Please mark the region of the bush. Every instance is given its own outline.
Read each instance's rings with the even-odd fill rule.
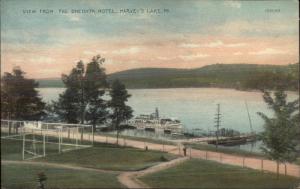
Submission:
[[[160,158],[160,161],[164,162],[168,161],[168,159],[162,155]]]

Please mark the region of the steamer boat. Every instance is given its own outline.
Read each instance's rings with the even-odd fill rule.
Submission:
[[[155,113],[149,114],[142,114],[138,116],[137,116],[133,119],[128,121],[127,124],[137,129],[153,132],[169,134],[176,135],[182,135],[183,133],[183,127],[181,123],[178,119],[161,117],[160,118],[158,110],[156,107]]]

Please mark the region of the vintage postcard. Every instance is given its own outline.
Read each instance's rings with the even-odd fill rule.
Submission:
[[[1,189],[33,189],[161,188],[244,189],[300,189],[300,125],[299,102],[299,2],[295,0],[217,0],[25,0],[1,0]]]

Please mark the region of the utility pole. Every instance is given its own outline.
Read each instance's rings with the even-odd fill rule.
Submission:
[[[248,116],[249,122],[251,133],[252,134],[254,134],[253,130],[252,123],[249,111],[247,101],[245,101],[245,104]]]
[[[216,148],[218,148],[219,136],[219,130],[221,119],[220,108],[220,104],[217,104],[217,113],[215,115],[215,125],[216,123],[215,127],[217,128],[216,135]]]

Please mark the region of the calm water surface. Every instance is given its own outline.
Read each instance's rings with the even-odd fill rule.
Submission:
[[[240,91],[232,89],[206,88],[178,88],[176,89],[134,89],[128,90],[132,96],[129,100],[128,104],[134,109],[134,115],[143,114],[148,114],[154,112],[156,106],[158,107],[160,115],[163,116],[177,118],[182,121],[183,125],[188,129],[200,128],[207,131],[211,130],[215,130],[214,123],[214,117],[216,113],[217,104],[219,103],[221,107],[221,112],[222,116],[221,121],[221,127],[234,129],[243,132],[249,132],[250,130],[249,122],[245,102],[247,100],[250,116],[252,121],[253,129],[258,132],[262,130],[263,122],[261,118],[257,114],[257,112],[263,112],[272,115],[272,112],[267,107],[263,101],[261,92],[252,92]],[[49,102],[52,100],[57,100],[59,95],[66,89],[63,88],[38,88],[39,91],[44,101]],[[294,99],[298,98],[298,94],[294,92],[289,92],[288,95],[289,99]]]

